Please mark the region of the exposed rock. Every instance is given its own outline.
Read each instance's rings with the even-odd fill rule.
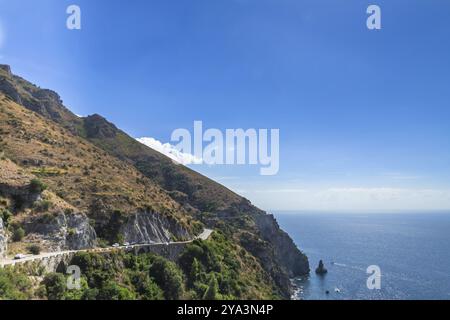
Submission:
[[[67,109],[63,104],[63,102],[58,94],[51,90],[41,88],[11,73],[11,68],[6,65],[0,65],[0,91],[18,104],[47,118],[49,118],[60,123],[74,134],[77,134],[77,128],[82,121]]]
[[[1,64],[0,65],[0,69],[6,72],[8,76],[9,76],[13,75],[11,73],[11,67],[9,65]]]
[[[89,207],[89,217],[95,220],[95,228],[99,237],[113,243],[118,240],[118,236],[122,237],[124,242],[137,243],[148,243],[153,242],[162,243],[170,241],[174,239],[181,240],[190,240],[192,237],[187,229],[175,219],[171,219],[163,215],[156,212],[145,211],[141,211],[134,213],[125,213],[114,209],[110,206],[106,204],[100,199],[96,199]]]
[[[307,274],[310,271],[308,259],[297,247],[288,234],[281,229],[273,215],[265,214],[260,214],[253,216],[258,229],[260,231],[262,238],[273,245],[275,258],[280,265],[287,271],[290,277],[294,277]]]
[[[275,258],[275,254],[274,247],[267,241],[262,240],[257,236],[253,234],[249,233],[243,233],[241,236],[241,245],[250,253],[257,258],[258,258],[261,263],[261,265],[264,269],[271,277],[279,288],[282,295],[287,298],[291,296],[291,289],[292,287],[288,271],[280,265]]]
[[[24,225],[27,234],[32,234],[40,240],[44,241],[53,251],[62,250],[77,250],[95,247],[97,238],[94,228],[90,225],[89,220],[85,215],[78,213],[73,213],[67,214],[63,213],[59,213],[54,215],[50,214],[29,220]]]
[[[325,267],[323,262],[324,261],[320,260],[319,264],[315,271],[317,273],[315,274],[321,275],[325,275],[328,271]]]
[[[7,249],[7,240],[6,231],[3,222],[2,218],[0,218],[0,258],[4,257],[6,253]]]
[[[28,106],[26,102],[25,105],[28,109],[32,110],[49,117],[53,119],[57,119],[62,117],[60,111],[62,107],[62,101],[60,97],[56,92],[45,89],[41,89],[43,90],[38,90],[31,93],[34,99],[28,101]]]
[[[244,199],[238,205],[230,209],[218,213],[218,217],[222,220],[234,220],[240,217],[250,216],[254,222],[257,231],[263,240],[267,241],[271,246],[275,261],[287,272],[289,277],[294,277],[308,274],[310,270],[308,258],[298,248],[288,234],[281,229],[274,216],[254,207],[248,200]]]
[[[187,230],[180,225],[177,221],[169,219],[160,214],[143,212],[144,213],[137,213],[128,218],[127,223],[123,225],[121,232],[126,242],[147,243],[152,242],[163,243],[168,242],[174,239],[181,240],[190,240],[192,237]]]
[[[274,216],[267,213],[255,207],[247,200],[243,199],[237,206],[216,213],[217,218],[211,217],[202,220],[209,228],[220,228],[221,221],[225,221],[226,225],[233,225],[244,230],[250,230],[252,233],[245,232],[241,234],[240,242],[243,247],[258,259],[264,269],[274,280],[277,285],[281,290],[281,294],[288,299],[291,296],[292,290],[291,278],[308,274],[310,270],[308,258],[297,247],[289,235],[280,228]]]
[[[16,186],[4,184],[0,183],[0,195],[6,196],[12,198],[16,203],[20,203],[21,206],[27,206],[25,207],[31,206],[35,202],[41,200],[41,194],[39,193],[31,192],[29,185],[25,186]]]
[[[269,215],[259,210],[253,210],[252,217],[259,235],[260,236],[244,233],[241,238],[241,243],[245,249],[260,260],[263,267],[271,276],[277,285],[281,290],[281,294],[286,297],[291,297],[292,286],[290,278],[303,275],[308,274],[310,270],[308,259],[297,247],[288,234],[281,230],[273,215]]]
[[[22,99],[17,89],[13,83],[4,78],[0,78],[0,91],[2,92],[11,99],[15,102],[19,104],[22,104]]]
[[[88,138],[113,138],[117,136],[118,130],[116,127],[101,116],[97,114],[95,114],[84,118],[84,127]]]

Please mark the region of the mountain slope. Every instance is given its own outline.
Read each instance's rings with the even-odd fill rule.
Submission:
[[[96,229],[102,238],[112,237],[111,232],[117,235],[126,221],[114,214],[118,210],[130,216],[149,212],[161,214],[175,223],[165,223],[176,234],[187,237],[198,230],[200,222],[212,228],[219,229],[253,255],[275,282],[283,296],[289,296],[289,277],[305,274],[309,272],[308,260],[298,249],[288,235],[280,229],[274,218],[255,207],[247,200],[226,188],[186,167],[174,164],[169,158],[141,144],[99,115],[79,118],[66,108],[57,94],[49,90],[44,90],[11,73],[9,66],[1,65],[0,70],[0,93],[4,94],[1,112],[6,115],[1,123],[8,134],[8,140],[4,148],[10,158],[41,176],[64,200],[81,208],[96,221]],[[9,114],[7,110],[14,110],[14,114]],[[67,187],[67,181],[73,185]]]
[[[0,94],[0,114],[1,152],[18,165],[23,173],[40,179],[56,194],[74,207],[90,216],[96,223],[95,227],[99,236],[105,240],[114,241],[122,234],[128,234],[135,240],[132,230],[124,230],[123,226],[135,227],[134,221],[143,216],[158,216],[159,227],[165,229],[162,233],[168,236],[164,239],[159,238],[139,239],[139,241],[150,240],[167,240],[171,238],[190,239],[193,233],[201,229],[177,202],[176,202],[163,190],[144,176],[132,166],[112,156],[79,137],[60,127],[52,121],[26,109]],[[15,189],[7,180],[1,179],[0,184]],[[3,173],[7,170],[5,165],[2,165]]]

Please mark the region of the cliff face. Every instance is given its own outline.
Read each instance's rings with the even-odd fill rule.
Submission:
[[[230,224],[237,225],[240,231],[235,236],[241,245],[261,262],[261,265],[272,278],[280,290],[281,296],[290,297],[291,293],[290,289],[291,285],[290,278],[307,274],[310,272],[308,257],[299,250],[287,233],[281,230],[274,216],[265,213],[257,209],[246,208],[251,212],[247,215],[224,212],[220,213],[220,219],[226,221]],[[242,225],[245,220],[248,226]]]
[[[2,218],[0,218],[0,258],[4,257],[6,253],[7,249],[7,242],[6,231],[3,222]]]
[[[281,229],[273,215],[256,215],[254,217],[257,227],[260,232],[263,239],[269,242],[273,245],[275,258],[283,268],[287,271],[289,276],[292,277],[306,274],[310,271],[308,259],[298,248],[288,234]]]
[[[33,240],[40,240],[45,246],[53,251],[76,250],[92,248],[97,245],[97,238],[95,230],[89,223],[89,219],[84,215],[79,213],[67,213],[60,212],[53,215],[46,215],[28,220],[24,224],[25,229],[27,234],[29,234]]]
[[[137,213],[128,218],[128,220],[121,228],[121,233],[124,237],[125,241],[131,243],[150,243],[148,242],[164,243],[175,240],[190,240],[192,237],[187,230],[175,221],[171,221],[159,214],[143,212],[144,213]]]
[[[225,210],[218,212],[216,216],[209,215],[204,222],[213,228],[218,228],[223,222],[227,229],[231,226],[235,229],[234,236],[239,243],[261,261],[261,265],[271,276],[286,297],[290,296],[290,278],[307,274],[310,272],[309,262],[307,256],[300,251],[288,234],[281,229],[274,216],[267,213],[255,207],[247,200],[243,199],[239,204]]]
[[[11,68],[6,65],[0,65],[0,91],[10,98],[16,103],[25,107],[28,109],[59,122],[67,129],[76,132],[76,129],[79,125],[79,119],[63,105],[63,102],[58,94],[52,90],[42,89],[23,79],[11,73]]]

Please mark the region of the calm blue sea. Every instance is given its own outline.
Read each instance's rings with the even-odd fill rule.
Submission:
[[[296,281],[298,288],[297,299],[414,299],[450,299],[450,214],[439,213],[405,214],[359,214],[303,213],[298,214],[279,212],[275,214],[281,227],[289,233],[299,247],[308,255],[312,270],[316,268],[321,258],[329,272],[325,277],[317,276],[313,270],[310,276]],[[378,265],[381,269],[381,290],[369,290],[366,283],[369,275],[365,272],[370,265]]]

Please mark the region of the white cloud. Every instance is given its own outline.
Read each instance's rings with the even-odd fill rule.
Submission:
[[[267,194],[276,193],[306,193],[309,191],[306,189],[297,189],[293,188],[295,189],[268,189],[254,190],[255,193],[263,193]]]
[[[170,158],[174,161],[180,164],[186,165],[193,164],[200,164],[203,162],[202,159],[198,158],[191,154],[187,153],[180,152],[176,147],[168,143],[163,143],[153,138],[149,137],[144,137],[140,138],[135,139],[145,145],[165,155]]]

